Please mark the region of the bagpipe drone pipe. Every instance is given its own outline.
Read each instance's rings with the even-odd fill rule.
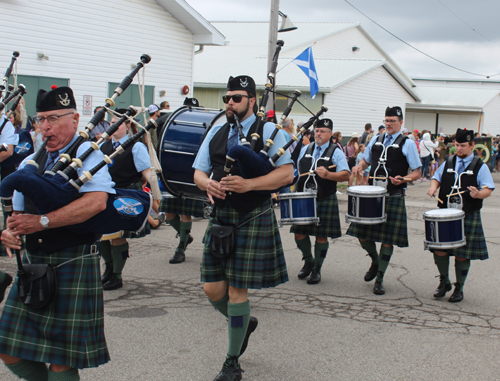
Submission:
[[[16,51],[14,51],[12,56],[11,61],[5,73],[1,84],[0,85],[0,99],[2,98],[2,94],[5,89],[9,79],[14,67],[15,61],[16,63],[18,56],[19,58],[20,53]],[[8,102],[7,101],[4,105],[5,108],[5,106]]]
[[[70,153],[74,151],[83,141],[89,139],[89,135],[93,128],[98,125],[105,116],[106,110],[111,107],[114,107],[115,103],[114,100],[124,92],[132,82],[135,76],[139,71],[142,68],[151,61],[151,57],[147,54],[142,54],[139,61],[136,66],[122,81],[115,90],[111,98],[106,99],[105,105],[98,111],[94,115],[87,125],[84,131],[80,132],[79,136],[68,150],[66,154],[61,155],[58,161],[51,170],[52,175],[56,173],[67,165],[71,160]]]
[[[105,166],[112,163],[114,158],[129,148],[148,131],[157,127],[155,120],[149,120],[146,126],[118,147],[110,156],[104,155],[104,159],[91,169],[85,172],[79,177],[69,179],[60,171],[53,175],[46,171],[42,176],[38,172],[38,161],[45,152],[45,147],[49,139],[45,140],[42,146],[35,154],[32,159],[28,161],[24,167],[5,178],[0,185],[0,200],[11,200],[15,189],[20,192],[32,202],[39,214],[45,214],[65,206],[80,197],[79,189],[101,169]],[[141,230],[146,222],[152,206],[152,196],[142,190],[124,189],[115,189],[117,194],[108,194],[106,209],[82,223],[65,227],[70,230],[77,233],[85,233],[108,234],[122,230],[137,231]],[[84,155],[90,156],[87,151],[76,160],[81,161]],[[67,171],[73,176],[77,174],[76,170]]]

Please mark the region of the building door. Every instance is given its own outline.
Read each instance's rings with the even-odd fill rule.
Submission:
[[[49,91],[52,85],[59,87],[69,86],[69,79],[51,77],[47,77],[24,75],[17,75],[17,85],[21,84],[25,85],[26,89],[26,93],[23,97],[25,101],[26,109],[27,114],[32,117],[36,115],[36,100],[39,89],[43,89]],[[9,84],[14,84],[14,79],[12,75],[9,79]]]
[[[115,99],[115,108],[126,108],[132,105],[137,107],[141,107],[141,104],[138,85],[133,84],[128,87],[124,93]],[[146,108],[153,103],[154,99],[154,86],[144,86],[144,105]],[[111,97],[114,91],[119,84],[120,83],[116,83],[110,82],[108,86],[108,96]],[[142,125],[145,124],[142,112],[136,116],[136,119],[140,119]],[[149,116],[146,110],[146,119]]]

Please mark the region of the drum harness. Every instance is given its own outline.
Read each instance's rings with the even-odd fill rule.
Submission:
[[[313,171],[317,169],[317,165],[320,160],[324,160],[326,161],[330,160],[332,156],[334,151],[337,147],[332,144],[327,148],[323,156],[317,159],[316,160],[312,154],[313,150],[317,145],[310,144],[307,148],[306,152],[304,156],[312,159],[310,170],[309,168],[309,173],[304,183],[304,187],[303,191],[311,193],[317,193],[318,189],[316,178],[316,173]],[[308,182],[311,178],[311,176],[314,183],[307,187]]]
[[[375,144],[376,145],[382,146],[382,153],[379,159],[378,164],[374,172],[374,176],[377,176],[380,167],[385,173],[385,180],[375,179],[373,181],[373,185],[382,187],[386,189],[388,184],[387,180],[389,176],[386,166],[387,158],[388,148],[395,148],[395,149],[399,148],[401,141],[405,138],[402,134],[398,136],[394,143],[386,147],[382,142],[385,138],[385,134],[380,136]],[[397,192],[390,195],[403,195],[404,197],[404,192]]]
[[[471,170],[466,170],[459,174],[454,170],[453,161],[453,156],[448,158],[448,166],[447,173],[455,173],[455,181],[453,186],[452,186],[450,194],[456,194],[448,199],[448,208],[453,208],[461,210],[463,206],[463,202],[462,195],[460,191],[461,187],[461,179],[462,175],[472,175],[475,173]],[[474,168],[480,159],[475,155],[473,159],[469,166],[469,167]]]

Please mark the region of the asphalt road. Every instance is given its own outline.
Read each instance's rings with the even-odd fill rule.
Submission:
[[[500,380],[499,350],[500,326],[500,234],[498,229],[500,208],[499,189],[484,203],[482,216],[490,257],[487,261],[473,261],[464,291],[465,299],[459,304],[450,304],[446,298],[437,301],[431,296],[439,282],[431,253],[423,250],[424,228],[423,213],[436,207],[435,202],[424,195],[429,183],[419,183],[409,188],[406,202],[407,206],[410,248],[396,248],[384,281],[386,295],[379,296],[372,294],[373,282],[365,283],[363,277],[371,262],[354,237],[347,236],[331,241],[320,284],[311,286],[295,277],[302,266],[301,255],[287,226],[281,228],[290,281],[277,288],[249,292],[253,315],[259,318],[259,324],[241,361],[245,380],[273,381],[322,380]],[[209,305],[199,281],[199,267],[206,220],[194,220],[192,234],[196,240],[188,247],[186,263],[171,266],[168,262],[178,243],[172,228],[165,225],[146,238],[131,241],[131,256],[124,270],[124,289],[105,292],[106,335],[112,362],[98,368],[81,371],[81,380],[213,380],[222,366],[227,348],[227,324],[224,318]],[[344,219],[347,197],[344,190],[339,200],[343,233],[347,228]],[[0,267],[15,272],[15,261],[0,257]],[[0,380],[16,380],[5,367],[0,367]],[[500,175],[494,172],[495,183],[500,184]],[[453,259],[449,270],[454,282]]]

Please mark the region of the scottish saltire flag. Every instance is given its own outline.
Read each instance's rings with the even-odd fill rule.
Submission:
[[[319,90],[319,86],[317,74],[313,58],[312,51],[312,46],[302,52],[293,62],[309,77],[310,81],[310,89],[311,97],[313,100],[315,96]]]

